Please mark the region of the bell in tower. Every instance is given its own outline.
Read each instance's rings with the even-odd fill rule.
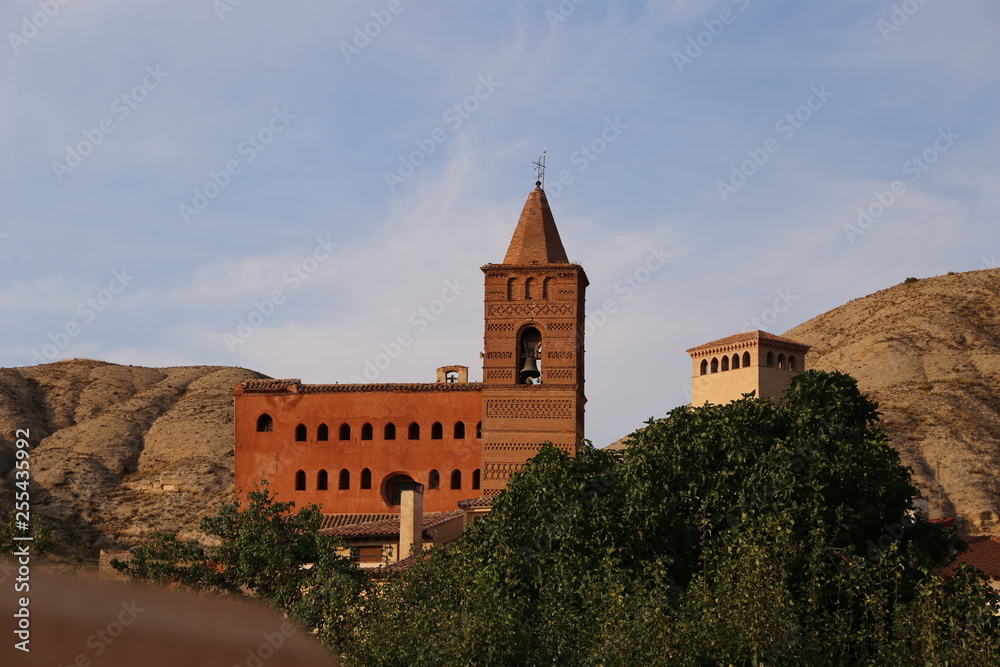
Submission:
[[[522,334],[521,353],[522,362],[519,372],[519,382],[523,384],[536,384],[541,376],[541,372],[538,366],[538,362],[541,356],[541,348],[542,338],[540,333],[535,327],[530,327]]]

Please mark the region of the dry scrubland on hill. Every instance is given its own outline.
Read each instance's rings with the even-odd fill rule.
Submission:
[[[813,346],[808,357],[809,368],[845,371],[858,379],[861,390],[879,402],[885,429],[905,464],[913,469],[914,483],[930,501],[931,515],[955,515],[963,532],[1000,534],[1000,309],[1000,269],[991,269],[906,282],[848,303],[793,328],[784,335]]]
[[[244,369],[206,366],[156,369],[116,365],[92,360],[74,360],[32,367],[0,370],[0,508],[6,516],[13,503],[13,438],[16,429],[29,428],[33,445],[31,464],[36,485],[32,493],[35,511],[59,526],[61,535],[93,557],[95,548],[135,544],[153,530],[194,531],[201,517],[216,512],[221,503],[231,498],[233,479],[233,387],[240,381],[264,376]]]

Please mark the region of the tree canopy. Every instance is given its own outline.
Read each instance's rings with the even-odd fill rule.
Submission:
[[[912,488],[908,472],[877,426],[877,405],[859,393],[854,379],[844,374],[810,371],[796,375],[780,403],[748,397],[727,405],[678,408],[633,434],[629,447],[622,453],[582,446],[575,458],[548,444],[513,478],[487,518],[476,523],[463,538],[388,582],[370,601],[347,655],[357,665],[574,664],[902,664],[994,664],[1000,652],[1000,632],[986,586],[968,571],[948,580],[933,572],[957,545],[954,535],[910,511]]]

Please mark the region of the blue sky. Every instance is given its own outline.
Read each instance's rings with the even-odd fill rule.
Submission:
[[[587,435],[602,446],[687,400],[689,347],[753,327],[779,333],[844,302],[915,277],[996,266],[1000,204],[1000,6],[991,0],[878,2],[532,0],[504,2],[174,0],[169,3],[138,0],[10,0],[0,7],[0,196],[0,367],[81,356],[134,365],[234,365],[314,383],[345,382],[368,375],[379,381],[433,381],[436,366],[464,363],[481,379],[482,265],[501,260],[535,175],[531,162],[547,150],[546,190],[568,254],[588,271]]]

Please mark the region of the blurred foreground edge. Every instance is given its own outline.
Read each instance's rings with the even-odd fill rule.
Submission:
[[[34,570],[30,576],[30,592],[15,591],[17,574],[8,574],[0,585],[0,610],[3,620],[0,666],[45,665],[56,667],[129,667],[141,665],[147,667],[263,667],[333,667],[340,664],[306,633],[270,609],[246,602],[78,577],[65,576]],[[15,648],[24,638],[16,633],[24,623],[20,598],[29,598],[28,611],[29,653]],[[17,572],[16,564],[6,561],[0,564],[6,573]]]

